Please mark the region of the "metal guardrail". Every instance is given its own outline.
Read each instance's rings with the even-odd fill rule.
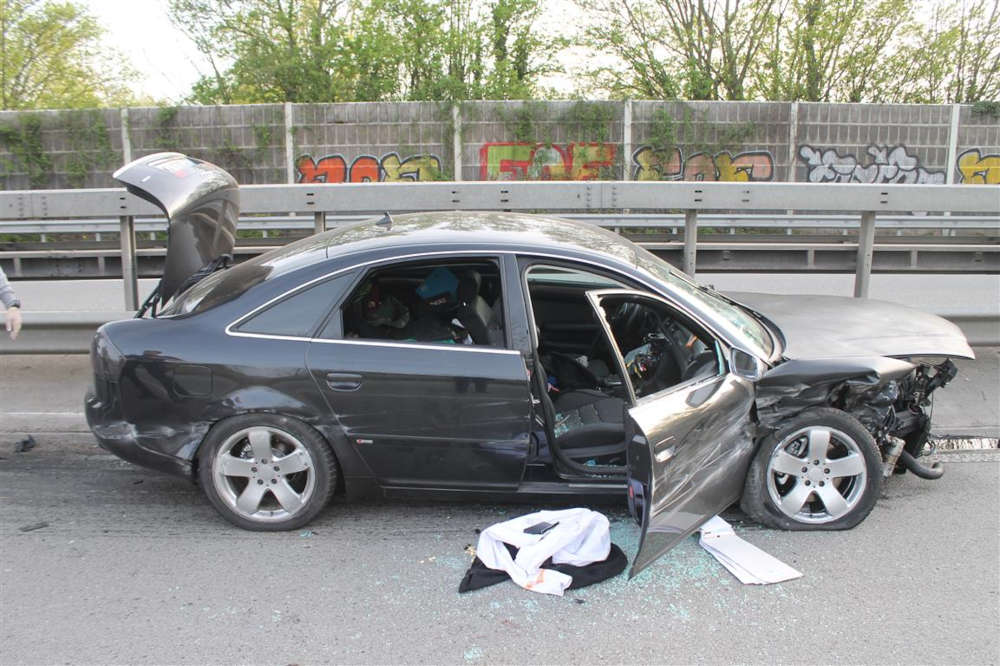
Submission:
[[[635,219],[635,226],[680,225],[680,214],[665,216],[662,211],[683,211],[683,269],[693,275],[696,266],[699,218],[713,211],[738,211],[742,214],[765,213],[778,220],[793,210],[792,220],[800,221],[802,211],[816,211],[822,216],[835,216],[844,224],[841,213],[856,213],[858,227],[855,296],[868,295],[876,229],[880,216],[889,216],[884,223],[900,224],[899,212],[974,213],[983,218],[938,216],[920,220],[944,228],[965,224],[988,228],[1000,228],[1000,188],[987,186],[772,183],[639,182],[627,181],[537,182],[487,182],[462,182],[259,185],[241,186],[241,208],[244,216],[274,214],[308,216],[315,231],[325,230],[333,217],[421,210],[503,210],[587,213],[607,226],[624,227],[626,219],[613,213],[627,209],[633,217],[649,210],[648,217]],[[86,219],[107,221],[110,215],[117,215],[126,310],[138,307],[136,231],[138,219],[152,218],[159,212],[153,205],[118,188],[82,190],[43,190],[0,192],[0,222],[41,224]]]
[[[860,222],[858,216],[822,214],[775,215],[726,213],[722,214],[699,214],[698,229],[778,229],[790,232],[794,229],[828,229],[845,230],[859,228]],[[998,218],[986,216],[908,215],[879,215],[877,227],[898,230],[941,230],[947,232],[958,230],[996,230],[1000,224]],[[59,219],[40,221],[0,221],[0,234],[102,234],[119,232],[119,219],[115,218]],[[634,213],[592,214],[564,213],[561,217],[590,223],[607,228],[676,228],[684,226],[684,213]],[[242,215],[239,219],[238,229],[256,231],[298,231],[315,229],[312,216],[276,215]],[[136,233],[154,233],[166,231],[166,219],[162,216],[135,218]],[[372,215],[340,215],[327,213],[326,218],[327,228],[367,220]]]

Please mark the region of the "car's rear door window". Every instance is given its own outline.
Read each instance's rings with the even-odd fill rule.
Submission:
[[[506,345],[501,273],[497,259],[477,257],[462,257],[443,260],[402,262],[373,268],[363,277],[340,308],[342,327],[339,332],[331,319],[321,337],[340,334],[346,339],[501,347]]]

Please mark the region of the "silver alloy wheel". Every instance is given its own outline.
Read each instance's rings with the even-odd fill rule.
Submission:
[[[236,432],[223,443],[213,461],[212,477],[215,489],[222,501],[237,514],[249,520],[264,522],[275,522],[287,519],[301,511],[309,502],[315,486],[315,474],[312,456],[299,439],[284,430],[265,426],[254,426]]]
[[[769,460],[766,473],[767,489],[772,502],[788,517],[798,522],[816,524],[832,522],[848,514],[860,502],[867,483],[867,467],[860,446],[853,438],[841,431],[823,426],[808,426],[789,435],[775,447]]]

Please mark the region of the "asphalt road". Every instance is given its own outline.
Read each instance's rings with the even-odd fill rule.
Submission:
[[[738,534],[804,572],[803,578],[769,587],[742,586],[691,538],[629,583],[624,576],[559,598],[527,592],[509,583],[460,596],[456,587],[471,559],[464,549],[476,541],[475,529],[532,510],[531,506],[421,503],[360,505],[334,504],[307,531],[275,534],[246,533],[221,521],[196,489],[181,480],[150,473],[88,448],[39,449],[0,456],[0,662],[7,663],[483,663],[688,663],[692,662],[899,663],[997,663],[1000,619],[999,462],[951,463],[943,479],[932,483],[909,476],[893,478],[869,519],[851,532],[783,534],[736,520]],[[613,540],[634,555],[638,533],[620,506],[608,506]],[[49,526],[23,533],[19,528],[43,521]]]

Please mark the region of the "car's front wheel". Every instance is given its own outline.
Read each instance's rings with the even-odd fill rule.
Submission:
[[[230,522],[245,529],[264,531],[276,531],[296,529],[308,523],[327,505],[335,489],[337,474],[335,457],[321,435],[307,425],[292,418],[270,414],[247,414],[219,423],[209,432],[199,451],[199,480],[206,495],[215,508]]]
[[[881,489],[881,456],[872,436],[855,418],[838,409],[818,408],[806,411],[792,419],[762,441],[748,472],[741,507],[750,517],[766,525],[787,530],[824,530],[847,529],[859,524],[872,510]]]

